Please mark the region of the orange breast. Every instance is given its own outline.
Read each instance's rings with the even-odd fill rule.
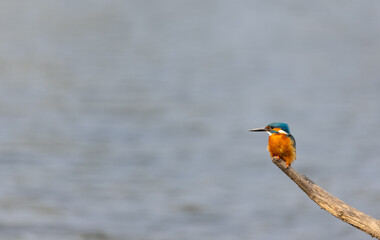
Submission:
[[[271,157],[273,157],[277,156],[286,161],[286,162],[289,166],[296,158],[296,150],[291,139],[291,138],[284,134],[276,134],[276,133],[269,136],[268,147]]]

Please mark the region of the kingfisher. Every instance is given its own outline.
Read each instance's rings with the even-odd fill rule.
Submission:
[[[288,168],[296,158],[296,142],[294,137],[290,133],[288,124],[281,122],[275,122],[269,124],[263,128],[259,128],[251,129],[248,131],[257,132],[267,132],[269,135],[268,146],[268,150],[272,158],[279,159],[283,159],[286,163]]]

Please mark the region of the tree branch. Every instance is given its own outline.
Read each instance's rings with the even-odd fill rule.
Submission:
[[[347,223],[380,240],[380,221],[348,205],[339,199],[332,195],[322,188],[314,183],[314,182],[304,175],[300,174],[291,167],[286,168],[286,164],[284,160],[280,159],[278,160],[274,158],[272,160],[275,165],[276,165],[291,179],[308,195],[311,200],[312,200],[322,208],[334,216]]]

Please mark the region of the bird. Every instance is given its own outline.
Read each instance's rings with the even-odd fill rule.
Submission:
[[[248,130],[254,132],[266,132],[269,134],[268,145],[268,150],[272,158],[274,158],[277,160],[281,158],[285,161],[288,169],[296,158],[296,142],[294,137],[290,133],[288,124],[281,122],[274,122],[269,124],[263,128],[257,128]]]

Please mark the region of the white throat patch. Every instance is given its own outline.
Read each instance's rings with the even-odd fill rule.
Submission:
[[[279,130],[278,133],[288,135],[288,133],[282,130]]]

